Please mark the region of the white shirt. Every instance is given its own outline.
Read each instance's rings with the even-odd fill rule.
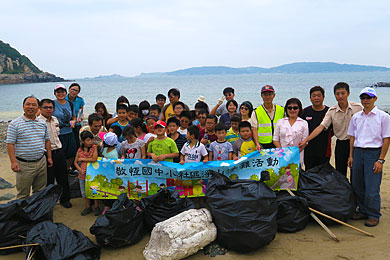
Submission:
[[[297,146],[299,142],[303,141],[309,134],[309,130],[307,121],[303,120],[302,118],[298,117],[295,123],[291,126],[289,122],[289,118],[286,117],[279,120],[276,125],[273,138],[274,141],[279,141],[282,147]],[[300,152],[300,162],[303,163],[304,151]]]
[[[207,155],[208,153],[204,145],[198,141],[193,147],[190,147],[190,142],[188,142],[183,146],[181,150],[181,154],[184,155],[185,163],[192,162],[200,162],[202,159],[202,157]]]
[[[383,143],[383,138],[390,137],[390,115],[385,112],[380,110],[376,107],[367,114],[363,111],[354,114],[351,120],[348,131],[348,135],[355,137],[354,147],[367,148],[378,148],[382,147]]]

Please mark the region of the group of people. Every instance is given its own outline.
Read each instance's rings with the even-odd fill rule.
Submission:
[[[193,110],[180,101],[180,91],[175,88],[168,90],[169,104],[164,94],[157,94],[154,105],[145,100],[137,104],[131,104],[124,95],[117,99],[115,113],[110,114],[102,102],[95,104],[95,113],[88,115],[88,125],[82,126],[85,102],[79,95],[81,88],[77,83],[71,84],[67,90],[63,84],[57,84],[54,89],[55,99],[43,99],[39,101],[35,96],[28,96],[23,102],[24,115],[12,121],[8,127],[7,136],[8,152],[11,162],[11,168],[16,174],[16,186],[19,199],[30,196],[30,188],[34,194],[55,181],[64,188],[60,203],[67,208],[71,207],[67,172],[72,169],[78,173],[82,194],[85,198],[85,184],[87,163],[96,161],[98,156],[116,159],[126,159],[149,158],[155,161],[170,161],[182,164],[190,162],[205,162],[215,160],[235,160],[256,150],[293,146],[299,146],[301,168],[309,169],[328,162],[331,156],[331,136],[336,136],[335,159],[336,169],[346,176],[348,165],[351,169],[351,183],[357,198],[358,208],[352,219],[366,219],[366,226],[377,226],[380,216],[380,185],[384,161],[390,141],[390,116],[376,107],[377,94],[373,88],[364,88],[359,95],[362,104],[349,101],[350,90],[348,83],[338,82],[333,89],[337,104],[331,107],[324,105],[325,91],[321,86],[312,87],[309,92],[311,104],[304,109],[300,100],[296,98],[289,98],[283,107],[273,103],[276,93],[274,87],[266,84],[261,89],[262,104],[255,109],[250,101],[245,101],[240,104],[235,100],[235,90],[231,87],[226,87],[216,105],[210,109],[203,96],[199,97]],[[86,198],[86,206],[81,215],[93,212],[97,215],[101,213],[97,199],[93,203]],[[105,203],[105,210],[109,209],[110,203]]]

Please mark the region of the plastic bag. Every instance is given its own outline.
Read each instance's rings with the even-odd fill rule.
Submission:
[[[70,198],[77,198],[82,197],[80,187],[79,180],[77,176],[77,175],[68,174],[67,176],[69,185],[70,194]]]
[[[283,232],[288,232],[292,233],[297,232],[304,229],[310,220],[310,211],[308,208],[308,204],[306,199],[302,197],[297,196],[293,197],[285,191],[280,191],[276,193],[277,198],[278,210],[277,217],[278,231]]]
[[[116,248],[134,244],[141,240],[145,233],[143,221],[143,214],[136,209],[136,204],[127,197],[127,194],[121,194],[117,200],[113,204],[112,208],[103,215],[99,216],[93,225],[90,229],[90,233],[96,236],[97,242],[101,245],[107,245]]]
[[[248,252],[265,246],[273,240],[277,231],[277,206],[275,193],[265,184],[261,181],[247,180],[230,180],[225,176],[214,172],[208,183],[206,193],[206,200],[213,218],[213,221],[217,228],[217,243],[230,250],[241,252]]]
[[[144,223],[146,227],[149,232],[153,229],[156,223],[163,221],[172,217],[180,213],[190,209],[194,209],[194,203],[188,198],[180,198],[177,191],[172,192],[167,189],[161,189],[158,193],[141,199],[140,207],[143,211],[144,215]]]
[[[61,196],[62,191],[62,187],[58,185],[50,185],[43,190],[33,195],[26,199],[15,200],[8,203],[0,205],[0,247],[3,247],[22,244],[26,235],[28,230],[32,228],[36,224],[42,221],[51,220],[53,215],[52,210]],[[6,250],[0,250],[0,254],[6,254],[22,250],[19,248]]]
[[[100,248],[97,246],[88,238],[82,233],[76,230],[72,230],[68,227],[61,223],[56,223],[45,221],[37,224],[27,233],[26,244],[31,244],[35,243],[39,244],[39,248],[35,253],[32,259],[47,260],[73,259],[76,260],[91,260],[100,259]],[[23,249],[27,254],[31,254],[31,250],[34,250],[34,247],[24,247]]]
[[[352,187],[345,176],[332,167],[329,163],[327,163],[315,167],[305,172],[300,173],[299,182],[298,195],[306,198],[310,207],[345,222],[353,215],[356,209],[356,203]],[[333,221],[319,216],[320,219],[326,224],[337,224]]]

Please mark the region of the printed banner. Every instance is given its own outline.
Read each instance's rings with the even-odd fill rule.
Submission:
[[[103,158],[99,158],[97,162],[89,163],[87,168],[86,185],[86,197],[93,199],[115,199],[122,193],[127,193],[130,199],[139,199],[156,193],[162,188],[166,188],[178,191],[182,197],[186,196],[191,197],[199,197],[205,195],[208,180],[211,176],[211,171],[215,171],[225,175],[231,179],[245,179],[260,180],[262,171],[268,171],[270,176],[270,180],[264,182],[274,190],[290,188],[292,190],[296,190],[298,182],[299,172],[299,150],[297,146],[281,148],[260,150],[260,152],[256,151],[238,159],[240,160],[216,161],[182,164],[162,161],[157,163],[149,159],[132,159],[116,160]]]

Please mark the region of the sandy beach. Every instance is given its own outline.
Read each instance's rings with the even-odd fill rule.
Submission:
[[[390,259],[390,249],[388,245],[390,234],[390,157],[388,153],[386,160],[381,192],[382,200],[381,211],[383,215],[378,226],[373,228],[364,227],[364,221],[350,221],[349,223],[373,234],[375,238],[369,237],[342,225],[330,226],[330,228],[341,241],[338,243],[333,241],[325,231],[316,223],[311,223],[302,231],[293,234],[277,233],[276,238],[266,247],[248,254],[240,254],[233,252],[229,252],[225,255],[216,257],[216,259],[329,259],[351,260],[364,259]],[[83,217],[79,214],[83,208],[84,204],[82,197],[71,201],[74,206],[70,209],[66,209],[57,204],[54,209],[54,222],[61,222],[73,229],[76,229],[82,232],[96,243],[95,237],[89,233],[89,229],[97,218],[91,214]],[[135,245],[119,249],[113,249],[103,248],[101,252],[101,259],[105,260],[116,259],[114,260],[131,259],[143,259],[142,251],[149,239],[148,235]],[[0,165],[1,177],[14,184],[15,182],[15,174],[11,171],[8,156],[3,149],[0,153]],[[26,259],[24,252],[8,255],[0,256],[0,260],[13,260]],[[187,258],[193,260],[202,259],[210,259],[210,257],[204,254],[202,250],[196,254]],[[15,188],[0,190],[0,195],[7,193],[17,194]],[[3,128],[1,131],[1,143],[4,142]],[[1,201],[2,204],[8,201]]]

